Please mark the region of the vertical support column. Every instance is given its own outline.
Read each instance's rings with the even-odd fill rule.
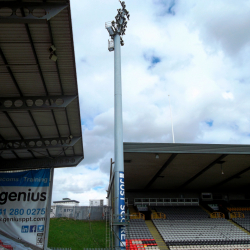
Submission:
[[[114,124],[114,137],[115,141],[114,145],[115,155],[115,169],[114,167],[115,175],[115,182],[114,180],[115,188],[115,215],[125,213],[124,175],[124,171],[123,148],[123,130],[122,107],[122,96],[121,73],[121,54],[120,35],[116,34],[114,38],[114,115],[115,119]],[[118,225],[120,226],[115,226],[114,231],[116,236],[115,239],[115,249],[124,249],[123,245],[125,241],[125,227]],[[123,218],[120,217],[115,219],[123,222]]]
[[[49,192],[47,205],[46,212],[46,220],[45,233],[44,244],[44,248],[42,249],[46,250],[48,249],[48,245],[49,229],[50,219],[51,203],[52,196],[53,182],[54,172],[54,168],[51,168],[50,175],[50,181]]]

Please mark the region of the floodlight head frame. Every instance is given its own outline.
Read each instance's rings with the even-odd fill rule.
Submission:
[[[114,36],[117,34],[121,36],[125,35],[125,33],[127,26],[127,19],[128,21],[130,17],[129,13],[126,8],[125,1],[123,1],[119,0],[120,4],[121,4],[122,8],[118,9],[118,13],[115,17],[115,21],[107,22],[105,23],[105,27],[108,31],[112,39],[114,39]],[[124,41],[122,44],[123,47],[124,43]]]

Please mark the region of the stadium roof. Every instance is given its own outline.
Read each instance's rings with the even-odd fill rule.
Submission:
[[[10,1],[0,1],[0,112],[0,170],[8,170],[51,167],[63,167],[76,166],[83,158],[83,148],[76,71],[74,52],[70,6],[69,0],[36,0]]]
[[[124,156],[125,184],[126,192],[140,191],[173,190],[200,190],[207,191],[232,190],[240,190],[243,192],[250,188],[250,145],[233,145],[211,144],[195,144],[173,143],[124,143]]]

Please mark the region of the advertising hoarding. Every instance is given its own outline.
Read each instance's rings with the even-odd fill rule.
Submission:
[[[44,244],[47,204],[49,195],[50,173],[50,169],[43,169],[39,170],[34,170],[9,173],[0,173],[0,229],[13,237],[21,239],[39,247],[43,248]]]
[[[124,172],[120,171],[119,174],[119,214],[121,215],[125,214],[125,191],[124,176]],[[119,233],[120,245],[121,249],[125,249],[126,243],[126,239],[125,226],[120,226],[119,229]],[[119,218],[120,222],[125,222],[125,216],[120,216]]]

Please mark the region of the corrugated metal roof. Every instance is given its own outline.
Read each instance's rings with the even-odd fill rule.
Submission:
[[[67,3],[68,7],[64,9],[48,21],[41,23],[3,23],[2,19],[0,23],[0,98],[13,97],[20,97],[20,99],[15,103],[5,99],[0,107],[0,154],[0,162],[4,163],[0,170],[14,169],[18,169],[17,160],[32,160],[37,159],[41,167],[53,167],[53,161],[50,159],[56,159],[56,167],[74,166],[78,164],[83,157],[83,150],[80,114],[75,61],[70,8],[70,1],[50,0],[44,1],[36,0],[30,1],[21,1],[28,3]],[[49,105],[52,99],[48,98],[57,95],[72,95],[77,97],[65,107],[59,105],[57,109],[52,109]],[[33,103],[30,101],[28,102],[26,97],[38,97],[40,96],[48,96],[46,103],[48,108],[40,108],[36,105],[31,106],[29,111],[17,107],[23,103]],[[73,145],[55,145],[52,147],[45,147],[44,139],[56,138],[60,142],[62,137],[69,138],[70,144],[72,138],[81,138]],[[49,59],[51,53],[49,49],[52,44],[57,49],[52,53],[57,56],[57,62]],[[25,141],[32,139],[42,139],[35,146],[31,146]],[[12,146],[6,146],[10,140],[17,140]],[[22,17],[21,7],[17,16]],[[78,160],[67,159],[68,156],[74,157]],[[26,147],[19,147],[20,143],[26,144]],[[20,1],[9,1],[9,3],[20,3]],[[4,10],[0,8],[0,17]],[[13,108],[6,110],[10,106]]]
[[[250,145],[211,144],[175,143],[124,143],[124,168],[126,188],[126,192],[140,192],[144,191],[149,192],[194,192],[198,193],[203,192],[231,191],[240,191],[241,193],[249,189],[250,165]],[[222,175],[222,168],[224,173]]]

